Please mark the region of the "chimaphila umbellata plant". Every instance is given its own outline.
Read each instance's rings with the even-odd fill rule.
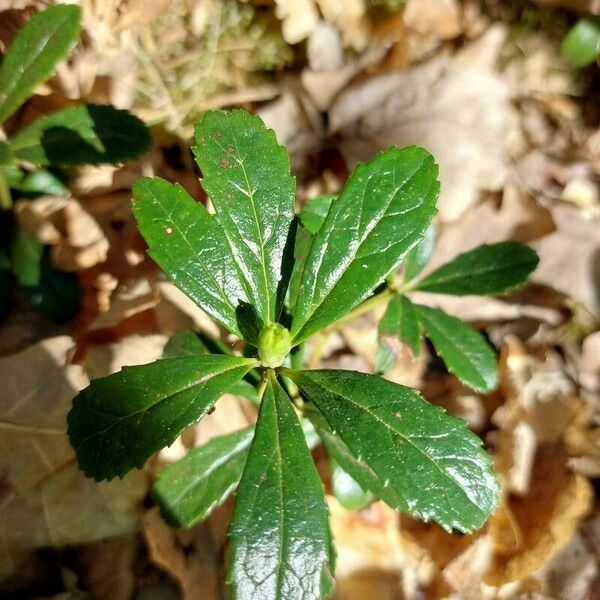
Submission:
[[[465,533],[481,527],[496,507],[498,487],[488,455],[463,421],[426,402],[416,391],[369,374],[338,370],[304,370],[298,366],[301,345],[312,335],[338,322],[379,288],[424,235],[434,215],[439,188],[436,165],[430,154],[418,147],[389,148],[355,169],[339,196],[329,204],[313,233],[298,224],[294,214],[295,186],[287,154],[259,118],[238,110],[209,112],[197,126],[195,152],[204,188],[216,209],[213,216],[181,187],[158,178],[141,178],[134,187],[134,212],[152,257],[176,285],[225,328],[247,343],[243,357],[220,345],[211,355],[200,337],[190,334],[176,335],[165,351],[167,358],[143,366],[129,367],[92,383],[75,397],[67,428],[82,470],[98,480],[110,479],[142,466],[153,453],[172,443],[182,430],[208,413],[219,396],[231,390],[260,404],[257,425],[212,440],[161,472],[153,491],[167,520],[177,526],[189,526],[204,518],[237,488],[235,508],[230,528],[231,554],[229,577],[236,599],[315,599],[328,595],[333,589],[334,558],[323,487],[307,446],[315,430],[335,462],[364,489],[396,509]]]

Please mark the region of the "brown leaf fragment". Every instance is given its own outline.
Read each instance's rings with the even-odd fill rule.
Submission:
[[[493,517],[490,530],[496,543],[496,550],[490,571],[486,574],[486,583],[497,586],[526,578],[544,565],[548,559],[568,543],[581,520],[590,511],[593,495],[591,485],[586,479],[569,471],[566,453],[559,446],[545,445],[538,450],[530,491],[526,495],[504,498],[504,509],[511,514],[509,518],[503,517],[504,525],[494,520],[501,517]],[[507,526],[516,531],[507,535],[515,538],[514,547],[507,543],[505,530]]]
[[[203,600],[216,600],[221,597],[221,575],[219,571],[218,552],[212,545],[212,540],[207,524],[202,524],[188,531],[178,531],[168,526],[161,517],[158,508],[154,508],[146,512],[143,518],[143,532],[150,556],[151,561],[170,576],[179,586],[183,600],[193,600],[198,598],[200,589]]]
[[[441,218],[446,221],[456,220],[479,199],[480,190],[500,190],[506,180],[509,168],[506,150],[510,136],[516,127],[516,118],[511,104],[508,85],[496,68],[497,57],[505,37],[503,27],[490,27],[482,37],[452,57],[442,54],[423,64],[412,67],[404,71],[374,76],[349,88],[339,95],[330,112],[330,132],[343,135],[341,147],[350,164],[366,160],[379,150],[391,145],[403,146],[417,144],[426,148],[433,154],[440,166],[441,193],[438,205]]]
[[[600,218],[596,215],[586,215],[582,210],[568,206],[557,205],[552,208],[552,215],[557,227],[557,231],[531,243],[540,256],[540,264],[531,277],[532,281],[546,285],[563,293],[595,314],[600,314],[600,298],[598,290],[598,282],[600,278],[600,265],[598,259],[600,251]]]
[[[99,484],[85,477],[78,467],[66,434],[66,417],[73,396],[89,382],[81,367],[68,364],[68,355],[74,344],[71,338],[63,336],[45,340],[19,354],[0,359],[0,375],[4,392],[0,400],[0,557],[0,580],[8,576],[33,549],[49,546],[59,547],[83,543],[123,534],[136,529],[141,502],[147,491],[148,481],[144,471],[135,471],[122,480]]]
[[[30,201],[17,201],[15,208],[17,218],[24,231],[38,238],[41,242],[51,245],[53,263],[60,269],[67,271],[76,271],[89,268],[106,260],[109,247],[109,243],[97,222],[82,206],[77,200],[64,197],[46,196]]]

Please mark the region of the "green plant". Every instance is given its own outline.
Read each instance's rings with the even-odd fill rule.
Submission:
[[[498,487],[488,455],[463,421],[426,402],[416,391],[372,375],[343,370],[302,370],[302,344],[312,335],[339,322],[373,293],[420,241],[434,216],[439,187],[434,159],[421,147],[389,148],[355,170],[338,198],[311,204],[303,211],[300,227],[294,215],[295,184],[287,154],[259,118],[242,111],[207,113],[196,129],[195,153],[203,177],[202,184],[216,208],[213,216],[181,187],[158,178],[143,178],[134,185],[134,212],[152,257],[180,288],[223,327],[246,342],[244,356],[234,355],[229,348],[188,331],[176,335],[166,347],[164,359],[95,380],[74,399],[67,430],[84,473],[99,480],[122,476],[174,441],[181,431],[208,413],[219,396],[231,390],[260,405],[256,426],[212,440],[161,472],[153,488],[165,518],[176,526],[190,526],[204,518],[238,487],[232,525],[230,578],[236,598],[320,598],[333,590],[334,559],[322,486],[308,448],[316,443],[315,431],[341,470],[337,473],[394,508],[466,533],[482,526],[496,506]],[[408,272],[416,271],[418,248],[410,254]]]
[[[86,164],[115,163],[139,156],[150,144],[149,133],[143,123],[129,112],[106,105],[83,104],[70,106],[38,118],[0,143],[0,279],[4,284],[0,293],[0,315],[10,309],[11,280],[14,276],[26,292],[30,302],[56,321],[69,319],[78,307],[78,285],[73,275],[52,269],[45,246],[17,226],[12,215],[13,196],[30,198],[43,194],[68,194],[64,181],[69,177],[66,168]],[[4,56],[0,68],[0,125],[4,124],[34,92],[35,88],[53,75],[58,64],[67,57],[79,36],[80,8],[72,5],[55,5],[35,14],[16,35]]]
[[[600,16],[589,16],[579,20],[569,31],[563,40],[561,46],[561,55],[577,68],[585,67],[597,61],[600,54]]]

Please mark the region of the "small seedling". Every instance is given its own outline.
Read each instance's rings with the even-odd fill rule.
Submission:
[[[83,105],[70,106],[38,118],[0,143],[0,316],[8,311],[11,304],[10,294],[13,276],[25,291],[31,303],[54,320],[61,321],[71,318],[78,307],[78,285],[73,275],[52,269],[46,249],[36,238],[29,235],[15,224],[11,210],[14,196],[30,199],[43,194],[62,195],[69,193],[63,181],[69,176],[65,168],[86,164],[116,163],[139,156],[149,147],[150,137],[145,125],[132,114],[109,105]],[[67,57],[79,36],[80,8],[72,5],[55,5],[35,14],[18,32],[3,58],[0,68],[0,126],[15,113],[34,92],[35,88],[53,75],[58,64]]]
[[[355,169],[338,198],[304,211],[300,227],[294,214],[295,188],[287,154],[259,118],[241,111],[207,113],[196,129],[195,152],[204,187],[216,210],[212,215],[180,186],[157,178],[141,178],[134,187],[134,212],[151,256],[182,290],[223,327],[247,343],[244,356],[234,355],[228,348],[187,331],[170,340],[163,359],[148,365],[123,368],[120,372],[94,381],[75,398],[68,419],[68,433],[84,473],[101,481],[143,466],[152,454],[173,442],[182,430],[208,413],[219,396],[231,391],[260,404],[256,426],[214,439],[162,471],[152,489],[166,519],[176,526],[190,526],[205,518],[237,488],[235,508],[230,529],[231,553],[229,576],[236,599],[316,599],[328,595],[333,589],[334,558],[323,487],[307,446],[315,445],[315,431],[340,469],[335,475],[338,481],[350,478],[375,497],[413,516],[467,533],[482,526],[496,507],[498,487],[488,455],[463,421],[426,402],[415,390],[384,380],[380,376],[340,370],[302,370],[300,347],[310,336],[336,324],[373,294],[411,253],[407,272],[415,273],[419,244],[433,219],[439,188],[436,165],[430,154],[419,147],[389,148]],[[444,287],[446,278],[431,276],[427,285]],[[480,274],[484,281],[500,279],[491,271]],[[423,310],[422,322],[432,314]]]

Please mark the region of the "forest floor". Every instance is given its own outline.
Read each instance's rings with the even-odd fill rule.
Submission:
[[[577,70],[560,56],[561,39],[581,15],[600,12],[595,0],[498,1],[494,0],[269,0],[242,2],[235,0],[81,0],[84,33],[72,56],[11,121],[11,127],[74,101],[109,103],[132,110],[152,127],[153,147],[142,159],[119,166],[85,167],[74,172],[68,197],[18,203],[15,209],[20,225],[51,245],[53,264],[78,276],[82,294],[81,310],[73,321],[58,326],[31,309],[23,297],[0,326],[0,416],[18,409],[20,429],[0,430],[0,591],[3,598],[193,599],[214,600],[228,597],[224,580],[231,500],[192,530],[170,530],[149,497],[149,485],[160,468],[211,437],[246,426],[255,416],[234,396],[224,396],[214,412],[140,470],[119,481],[97,484],[79,472],[65,432],[65,417],[74,395],[93,378],[159,358],[170,335],[188,327],[221,336],[204,314],[162,275],[147,255],[131,214],[131,185],[139,176],[155,174],[184,185],[195,198],[206,200],[189,148],[194,123],[207,109],[237,107],[258,112],[290,152],[300,201],[339,190],[353,167],[389,145],[419,144],[433,153],[440,166],[441,192],[437,222],[438,238],[430,269],[479,244],[514,238],[536,249],[541,261],[528,286],[504,298],[422,297],[422,302],[443,308],[485,333],[500,355],[500,387],[484,397],[460,385],[428,347],[418,359],[399,344],[389,379],[420,389],[428,400],[467,420],[492,454],[503,488],[499,510],[484,529],[471,535],[452,534],[399,514],[377,501],[358,513],[344,509],[332,496],[328,498],[337,553],[337,600],[497,599],[582,600],[600,599],[600,293],[600,72],[596,64]],[[373,372],[377,345],[376,312],[354,320],[307,349],[310,363]],[[0,0],[0,45],[5,46],[41,0]],[[328,487],[328,468],[318,450],[315,456]]]

